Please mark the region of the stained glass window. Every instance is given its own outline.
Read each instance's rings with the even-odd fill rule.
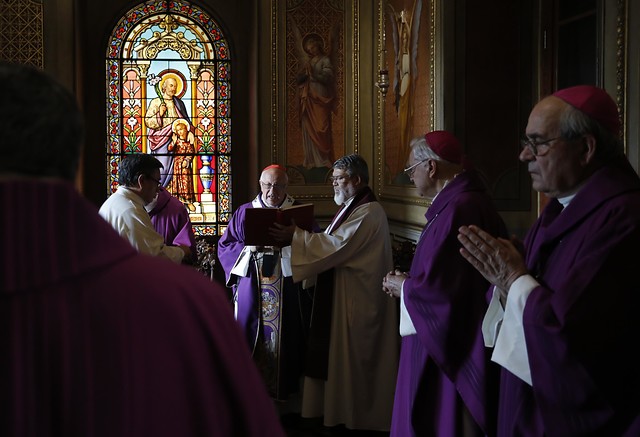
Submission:
[[[113,29],[106,53],[107,99],[107,136],[106,167],[109,194],[117,190],[119,161],[128,153],[151,153],[165,166],[161,172],[161,183],[166,189],[183,202],[188,210],[196,235],[221,235],[231,217],[231,159],[230,56],[227,42],[216,21],[199,7],[184,1],[147,1],[129,10]]]

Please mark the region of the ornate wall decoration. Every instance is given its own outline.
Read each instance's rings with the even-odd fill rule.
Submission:
[[[412,183],[403,171],[408,157],[410,139],[435,129],[436,111],[436,85],[441,78],[435,76],[438,64],[436,45],[436,0],[379,0],[378,5],[378,78],[383,77],[388,80],[389,85],[385,92],[380,92],[378,98],[378,129],[380,165],[380,194],[383,199],[425,205],[429,202],[414,196]]]
[[[324,183],[336,158],[345,154],[345,88],[355,78],[346,79],[345,34],[345,3],[333,1],[301,0],[287,2],[284,37],[286,41],[285,68],[282,86],[286,87],[285,102],[286,109],[285,128],[286,139],[284,153],[292,184],[309,184]]]
[[[409,142],[413,137],[431,130],[433,125],[433,93],[432,85],[433,69],[433,24],[429,8],[431,3],[429,0],[389,0],[383,3],[383,66],[389,73],[390,88],[384,102],[384,117],[385,121],[384,140],[385,147],[384,158],[384,176],[386,184],[399,185],[412,183],[403,173],[409,151]]]
[[[618,106],[621,120],[622,132],[623,138],[627,138],[627,126],[626,122],[627,106],[627,84],[626,80],[627,76],[627,20],[628,22],[627,11],[628,7],[627,0],[617,0],[616,7],[616,80],[616,102]],[[625,141],[625,152],[627,152],[628,145]]]
[[[42,69],[44,65],[44,58],[43,43],[44,39],[43,28],[43,7],[42,2],[25,0],[5,0],[0,3],[0,60],[29,65]]]

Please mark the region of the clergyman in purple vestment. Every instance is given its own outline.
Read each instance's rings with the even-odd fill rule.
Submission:
[[[458,228],[462,225],[476,224],[496,236],[506,236],[506,228],[484,186],[474,170],[465,168],[467,164],[458,140],[447,131],[434,131],[411,141],[411,151],[406,172],[416,186],[419,195],[434,198],[425,215],[427,221],[418,242],[409,272],[392,271],[383,279],[383,291],[401,298],[401,315],[400,332],[402,336],[400,365],[395,395],[391,434],[397,437],[428,436],[451,437],[492,435],[495,431],[497,396],[498,366],[492,363],[482,340],[481,322],[487,307],[486,293],[489,282],[459,255]]]
[[[498,427],[498,436],[640,436],[640,360],[634,346],[640,332],[637,249],[640,245],[640,180],[623,154],[617,105],[604,90],[592,86],[581,85],[561,90],[540,100],[530,114],[519,159],[527,164],[534,189],[552,198],[524,240],[525,258],[510,241],[493,239],[477,227],[461,227],[459,239],[464,245],[462,255],[496,286],[484,323],[485,344],[495,347],[491,358],[502,366]]]
[[[6,88],[0,96],[0,233],[0,358],[0,436],[40,437],[243,436],[284,436],[278,418],[227,304],[222,287],[189,267],[139,253],[99,216],[97,208],[78,193],[74,185],[83,139],[83,121],[72,95],[39,70],[0,63],[0,81]],[[155,191],[156,181],[147,188]]]
[[[286,193],[288,178],[284,166],[270,165],[263,170],[260,177],[261,191],[252,202],[240,206],[234,213],[226,230],[218,242],[218,257],[225,272],[227,286],[232,288],[236,317],[244,332],[249,347],[273,398],[282,401],[299,392],[303,367],[312,300],[311,291],[304,290],[300,284],[294,284],[291,275],[290,260],[280,248],[250,246],[245,243],[245,212],[251,208],[286,208],[300,204]],[[299,405],[280,405],[284,408],[299,410]]]
[[[155,229],[160,234],[165,237],[165,243],[169,245],[180,246],[187,246],[191,248],[192,261],[196,255],[196,243],[191,221],[190,222],[189,214],[185,206],[180,200],[173,196],[164,188],[160,188],[157,196],[151,204],[145,206],[148,212]]]

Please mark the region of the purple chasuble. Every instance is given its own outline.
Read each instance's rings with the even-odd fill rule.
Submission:
[[[497,392],[497,366],[490,362],[490,355],[483,342],[481,324],[487,307],[486,294],[489,284],[459,253],[458,228],[463,225],[476,225],[495,236],[506,237],[506,229],[482,183],[474,171],[469,170],[458,175],[439,193],[426,213],[427,223],[417,246],[408,277],[404,284],[404,301],[417,333],[402,338],[400,364],[395,395],[391,435],[399,437],[420,436],[461,436],[465,425],[464,415],[472,417],[466,421],[476,435],[492,434],[494,430]]]
[[[230,272],[244,249],[244,226],[246,210],[253,207],[252,203],[246,203],[238,208],[234,213],[225,232],[218,242],[218,257],[225,272],[226,284],[233,289],[237,320],[244,332],[246,340],[271,395],[274,399],[287,399],[288,395],[297,392],[303,369],[312,299],[311,295],[301,288],[301,284],[294,284],[291,277],[283,277],[278,266],[272,276],[263,276],[264,270],[260,269],[263,261],[264,252],[251,253],[252,258],[247,276],[238,276]],[[273,262],[280,263],[278,252]],[[320,228],[314,223],[314,228],[317,232]],[[301,203],[294,201],[293,206]]]
[[[0,305],[0,435],[28,437],[67,436],[71,437],[206,436],[284,436],[278,416],[247,350],[221,287],[190,267],[177,265],[167,260],[140,254],[98,215],[97,208],[79,195],[71,183],[29,180],[0,181],[1,226]]]
[[[528,385],[506,370],[502,369],[498,436],[563,436],[586,435],[611,436],[640,436],[640,362],[634,349],[640,330],[638,280],[637,275],[638,261],[635,255],[640,245],[640,179],[625,159],[600,169],[590,177],[566,208],[551,222],[549,215],[557,215],[559,204],[555,199],[550,202],[525,239],[527,265],[540,284],[528,297],[523,316],[526,344],[533,386]]]
[[[178,199],[170,194],[166,189],[162,188],[159,192],[156,205],[149,213],[150,218],[157,232],[165,237],[165,244],[175,246],[182,245],[190,247],[192,256],[196,257],[196,244],[194,235],[188,212],[182,202]]]

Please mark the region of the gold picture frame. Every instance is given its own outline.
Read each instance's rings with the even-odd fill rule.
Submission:
[[[272,0],[270,4],[271,40],[272,46],[268,49],[273,53],[271,68],[271,141],[270,160],[286,166],[289,179],[289,193],[300,200],[332,202],[333,194],[328,179],[332,172],[331,167],[336,158],[358,151],[358,64],[359,60],[357,27],[359,4],[357,0],[342,1],[334,0]],[[345,114],[350,114],[348,123]],[[329,75],[321,75],[329,70]]]
[[[377,126],[379,193],[381,199],[406,204],[428,206],[430,199],[418,197],[412,183],[403,171],[408,157],[409,143],[412,138],[435,129],[442,116],[441,110],[438,106],[437,87],[441,79],[439,73],[440,65],[437,27],[438,0],[379,0],[377,9],[378,29],[377,51],[378,55],[378,92]],[[389,87],[383,91],[385,79]]]

